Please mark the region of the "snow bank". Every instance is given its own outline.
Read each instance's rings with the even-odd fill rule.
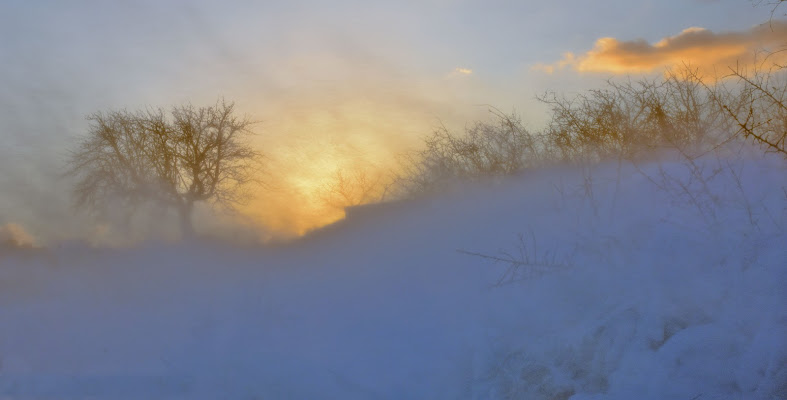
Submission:
[[[781,160],[708,161],[701,171],[681,163],[635,167],[603,166],[582,171],[570,169],[534,172],[503,183],[476,185],[447,194],[378,208],[288,245],[263,248],[235,247],[220,243],[152,244],[129,250],[87,250],[74,245],[0,262],[0,398],[120,398],[565,399],[774,399],[787,397],[787,210],[785,165]],[[529,260],[528,266],[492,261],[489,257]],[[495,286],[508,271],[517,282]]]

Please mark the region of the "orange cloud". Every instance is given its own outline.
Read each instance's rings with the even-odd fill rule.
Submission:
[[[532,68],[549,73],[569,67],[581,73],[588,72],[601,72],[621,74],[630,73],[647,73],[678,65],[689,64],[707,73],[713,73],[715,67],[722,73],[726,73],[726,68],[737,63],[750,64],[754,62],[757,52],[761,50],[771,51],[780,49],[787,44],[787,21],[773,21],[772,23],[759,26],[743,32],[726,32],[716,33],[706,29],[695,27],[688,28],[676,35],[664,38],[653,44],[641,39],[628,41],[622,41],[615,38],[607,37],[598,39],[592,50],[580,55],[566,53],[562,59],[552,64],[538,64]],[[783,51],[773,54],[768,61],[780,63],[787,62],[787,52]]]

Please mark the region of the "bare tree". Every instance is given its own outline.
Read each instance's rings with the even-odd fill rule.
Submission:
[[[755,66],[751,72],[739,66],[729,68],[731,72],[730,77],[737,80],[736,85],[737,90],[733,91],[724,86],[718,86],[714,88],[714,94],[720,106],[738,129],[739,133],[761,145],[766,151],[780,154],[787,158],[787,67],[779,65],[765,66],[767,67]]]
[[[351,171],[346,171],[341,169],[336,171],[331,180],[320,188],[318,195],[326,205],[334,209],[341,210],[369,203],[378,202],[382,200],[385,194],[386,186],[383,175],[379,173],[371,173],[364,169],[358,169]]]
[[[213,106],[198,108],[188,105],[173,107],[169,114],[160,108],[134,112],[122,111],[98,112],[89,116],[90,127],[71,154],[67,173],[77,179],[73,192],[76,206],[88,209],[91,213],[102,213],[111,203],[119,205],[131,214],[139,205],[150,201],[178,211],[182,236],[193,236],[192,214],[195,203],[202,201],[230,208],[246,198],[245,186],[256,179],[255,171],[261,154],[250,147],[246,141],[252,123],[248,118],[235,116],[233,104],[222,101]]]
[[[781,5],[787,1],[787,0],[749,0],[755,7],[760,6],[766,6],[771,7],[771,13],[769,23],[773,20],[774,16],[777,15],[777,10]]]
[[[716,136],[728,129],[729,121],[726,121],[710,89],[694,69],[686,66],[675,70],[668,70],[662,78],[618,81],[608,81],[605,88],[592,90],[569,98],[548,93],[538,98],[551,107],[551,119],[546,130],[548,145],[561,160],[570,162],[585,161],[593,162],[612,159],[639,160],[660,149],[678,149],[691,153],[701,153],[725,138]]]
[[[779,48],[763,50],[766,55],[762,61],[747,69],[739,65],[729,67],[731,72],[728,77],[735,79],[741,88],[735,96],[730,96],[730,92],[726,87],[717,88],[716,93],[721,93],[719,103],[738,128],[738,132],[760,144],[769,152],[775,152],[787,157],[787,65],[779,62],[777,55],[787,51],[787,39]],[[787,4],[787,0],[748,0],[755,6],[771,6],[771,13],[768,23],[773,31],[773,20],[780,6]]]
[[[465,128],[462,134],[453,133],[442,124],[424,139],[426,148],[415,153],[405,154],[400,161],[399,171],[394,179],[392,195],[406,197],[434,190],[453,180],[477,180],[489,177],[509,176],[540,164],[543,151],[539,146],[539,138],[526,129],[519,116],[513,113],[507,114],[490,107],[491,121],[477,122]]]

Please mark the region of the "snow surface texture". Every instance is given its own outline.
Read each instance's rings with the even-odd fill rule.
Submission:
[[[758,157],[743,162],[709,159],[694,165],[679,162],[641,167],[608,165],[582,171],[571,169],[534,172],[503,182],[459,188],[451,193],[410,202],[377,207],[287,246],[243,249],[220,243],[150,244],[127,250],[87,249],[77,245],[0,253],[0,398],[355,399],[787,399],[787,171],[782,160]],[[464,252],[529,262],[529,266],[492,260]]]

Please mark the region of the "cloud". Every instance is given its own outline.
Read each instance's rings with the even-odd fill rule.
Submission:
[[[468,76],[473,74],[473,70],[469,68],[462,67],[458,67],[451,71],[451,72],[448,77],[455,77]]]
[[[537,64],[532,69],[550,73],[569,67],[579,73],[590,73],[597,72],[621,74],[632,73],[646,73],[658,71],[664,68],[686,64],[699,68],[704,73],[714,73],[714,68],[721,73],[727,72],[727,67],[738,63],[746,65],[755,62],[757,52],[762,50],[771,51],[784,47],[787,43],[787,21],[772,21],[772,23],[758,26],[746,31],[716,33],[703,28],[693,27],[685,29],[677,35],[666,37],[653,44],[641,39],[625,41],[610,37],[599,38],[592,49],[581,55],[566,52],[562,60],[549,64]],[[787,62],[787,51],[774,54],[768,61],[782,63]]]

